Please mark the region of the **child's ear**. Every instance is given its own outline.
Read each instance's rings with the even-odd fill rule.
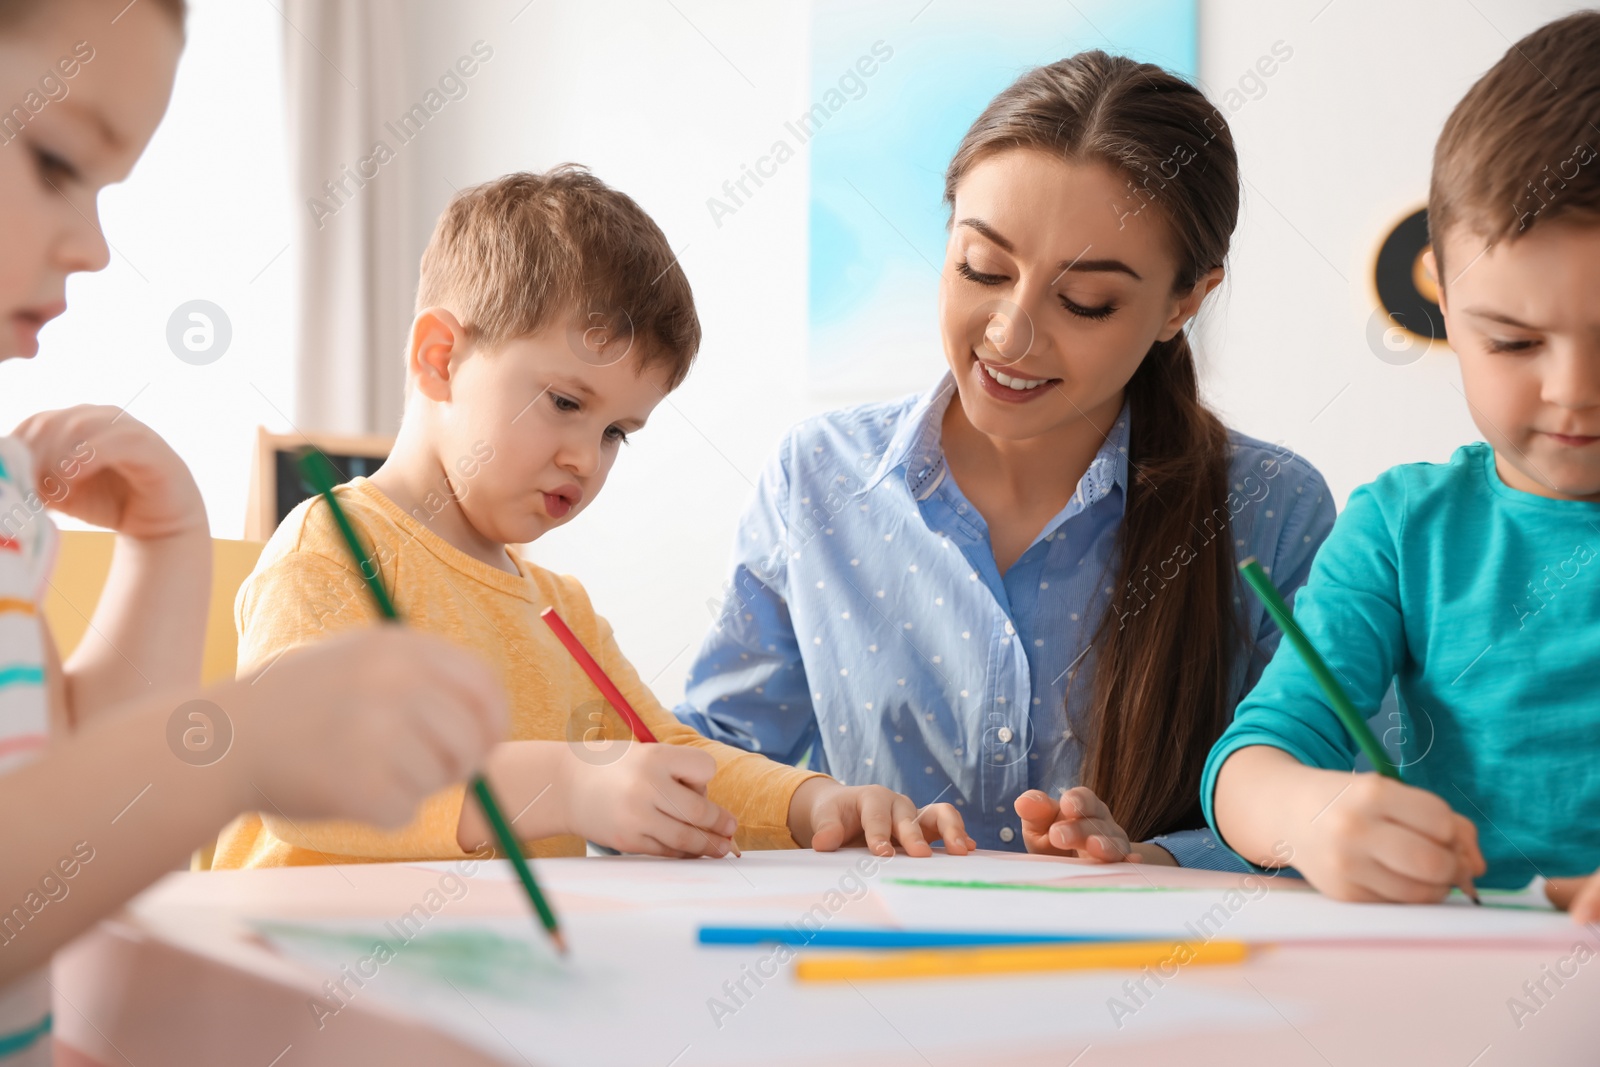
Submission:
[[[1445,288],[1440,278],[1437,259],[1433,248],[1431,244],[1422,254],[1422,266],[1427,275],[1433,282],[1438,295],[1437,302],[1442,313],[1447,313]]]
[[[1163,342],[1171,340],[1197,313],[1206,296],[1224,279],[1224,269],[1220,266],[1212,269],[1200,277],[1190,291],[1178,299],[1171,316],[1163,325],[1162,330],[1158,333],[1157,340]]]
[[[468,339],[464,327],[449,310],[441,307],[429,307],[418,313],[411,329],[407,366],[408,379],[428,399],[444,402],[450,399],[453,370],[468,350]]]

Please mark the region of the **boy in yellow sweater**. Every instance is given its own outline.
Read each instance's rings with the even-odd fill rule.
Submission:
[[[746,848],[867,846],[882,855],[897,841],[912,855],[928,855],[932,839],[961,855],[974,847],[954,806],[936,803],[919,812],[908,798],[880,786],[853,787],[703,738],[664,709],[634,671],[578,581],[543,570],[510,550],[569,520],[597,496],[623,442],[686,376],[701,337],[690,288],[663,234],[635,202],[578,167],[514,174],[462,193],[446,209],[423,256],[416,314],[408,345],[408,403],[393,453],[378,471],[337,491],[407,623],[472,648],[498,669],[511,696],[511,738],[491,754],[486,771],[532,855],[581,855],[585,839],[625,851],[679,856],[726,855],[733,841]],[[378,619],[325,503],[313,500],[299,506],[278,529],[236,601],[241,670],[258,669],[286,650]],[[299,823],[271,811],[242,816],[221,835],[214,862],[218,868],[456,857],[487,845],[490,832],[459,786],[430,796],[410,825],[393,832],[348,822]],[[663,744],[641,745],[538,616],[553,605]]]

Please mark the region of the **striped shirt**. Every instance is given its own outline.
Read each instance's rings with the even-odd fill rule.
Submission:
[[[55,560],[58,535],[35,488],[31,456],[23,441],[0,436],[0,774],[9,773],[38,757],[48,741],[49,709],[45,670],[45,638],[39,603]],[[46,967],[0,988],[0,1063],[7,1067],[31,1067],[51,1062],[51,1000]],[[0,928],[0,950],[14,934]],[[16,902],[0,901],[0,908],[7,912]]]

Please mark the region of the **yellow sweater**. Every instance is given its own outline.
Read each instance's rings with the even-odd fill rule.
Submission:
[[[595,612],[582,586],[573,578],[554,574],[509,553],[521,573],[501,571],[456,549],[405,512],[367,481],[361,477],[336,491],[364,543],[376,552],[383,581],[408,625],[450,638],[476,651],[500,671],[510,698],[512,740],[594,740],[597,723],[606,739],[629,739],[628,727],[538,616],[552,604],[662,743],[692,745],[712,753],[718,765],[708,796],[738,818],[741,848],[795,847],[787,828],[788,806],[797,786],[814,775],[702,737],[663,708],[620,651],[608,623]],[[240,670],[252,669],[287,649],[332,633],[374,623],[379,616],[324,502],[315,498],[296,507],[274,534],[235,602]],[[353,822],[292,820],[271,811],[241,815],[220,835],[212,866],[217,869],[388,860],[452,859],[463,856],[456,834],[465,788],[457,785],[426,798],[411,824],[392,832]],[[534,856],[582,856],[585,843],[572,835],[530,842],[525,851]]]

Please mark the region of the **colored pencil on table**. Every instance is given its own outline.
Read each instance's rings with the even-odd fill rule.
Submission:
[[[1366,718],[1354,705],[1323,658],[1294,619],[1290,609],[1258,560],[1252,556],[1239,563],[1239,569],[1283,634],[1295,648],[1329,701],[1342,725],[1379,774],[1395,780],[1402,780],[1399,771],[1367,724]],[[1460,888],[1476,904],[1482,903],[1469,877]]]
[[[380,578],[376,560],[365,552],[348,518],[333,492],[337,472],[326,457],[311,449],[301,451],[299,465],[306,484],[325,500],[346,544],[376,603],[380,613],[386,620],[400,622],[400,616]],[[480,773],[471,780],[471,788],[498,842],[512,864],[544,929],[562,956],[568,951],[553,911],[545,898],[486,778]]]
[[[1243,963],[1250,951],[1245,942],[1218,940],[1203,942],[1154,940],[1089,944],[1043,944],[899,951],[864,954],[823,954],[802,956],[796,963],[795,976],[798,981],[821,982],[963,977],[1060,971],[1158,967],[1170,963],[1181,966]]]
[[[814,930],[791,926],[724,926],[709,925],[698,928],[698,942],[703,945],[747,945],[781,944],[808,948],[913,949],[1069,943],[1125,942],[1141,940],[1135,936],[1116,934],[1039,934],[972,931],[914,930],[887,928],[827,929]]]
[[[628,725],[635,739],[642,743],[658,743],[657,738],[552,605],[543,610],[540,616],[584,672]],[[740,849],[729,841],[734,856],[741,856]]]

